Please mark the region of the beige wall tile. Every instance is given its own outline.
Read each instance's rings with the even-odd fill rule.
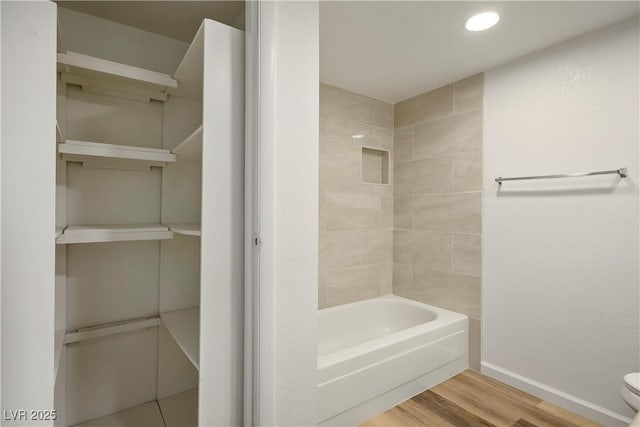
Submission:
[[[412,229],[412,205],[411,196],[399,196],[394,198],[394,228],[399,229]]]
[[[367,123],[369,112],[365,97],[358,94],[335,87],[323,84],[320,84],[319,97],[319,109],[321,118],[328,118],[353,121],[363,123]]]
[[[376,128],[369,126],[331,120],[323,120],[321,125],[320,148],[320,177],[320,192],[372,192],[380,194],[392,193],[391,185],[372,191],[362,186],[362,147],[365,146],[390,150],[393,142],[393,131]],[[352,134],[365,135],[359,139],[353,139]],[[386,166],[389,174],[390,164]]]
[[[393,146],[394,134],[393,129],[385,129],[364,124],[334,119],[322,119],[320,122],[320,143],[321,147],[324,142],[340,142],[351,143],[360,146],[365,146],[377,148],[389,149]]]
[[[453,239],[453,271],[470,275],[481,276],[481,236],[479,235],[454,234]]]
[[[326,201],[325,192],[320,192],[319,195],[319,231],[327,231],[327,222]]]
[[[412,264],[413,252],[414,230],[394,230],[393,237],[393,261],[397,263]]]
[[[394,294],[399,295],[407,295],[413,291],[412,278],[413,272],[413,268],[411,264],[405,264],[394,262],[393,265],[393,282],[392,280],[393,290]]]
[[[394,262],[410,264],[418,264],[426,268],[436,270],[451,271],[452,267],[452,235],[448,233],[409,230],[394,230]]]
[[[363,176],[367,177],[367,170],[363,170],[363,147],[387,150],[386,181],[392,179],[392,167],[389,163],[393,157],[394,130],[393,125],[393,105],[385,102],[327,85],[320,84],[320,133],[319,264],[319,277],[318,300],[319,308],[335,305],[392,292],[393,263],[392,231],[394,214],[393,188],[391,184],[385,185],[363,183]],[[375,169],[381,179],[383,167],[380,163]]]
[[[378,228],[391,228],[391,224],[393,208],[393,201],[391,197],[364,193],[326,193],[324,198],[326,206],[326,226],[328,231],[347,230],[358,230]]]
[[[482,103],[483,75],[477,75],[394,105],[394,122],[395,128],[393,154],[394,235],[393,240],[393,293],[472,316],[470,323],[470,362],[472,368],[479,369],[480,357],[480,271],[482,179]]]
[[[319,306],[331,306],[373,297],[391,292],[480,318],[480,236],[454,233],[480,233],[482,157],[481,153],[482,75],[477,75],[391,106],[387,103],[326,85],[321,85],[320,212]],[[362,184],[362,146],[389,150],[394,165],[389,165],[391,185]],[[470,359],[473,368],[479,362],[479,333],[475,335],[476,325],[470,321]],[[453,191],[465,194],[445,194]]]
[[[358,282],[350,282],[349,286],[341,287],[327,287],[327,307],[331,307],[373,298],[380,296],[380,293],[376,283]],[[353,280],[353,278],[349,278],[348,280]]]
[[[413,298],[422,302],[447,309],[455,310],[457,307],[457,299],[455,293],[455,289],[451,281],[452,272],[445,272],[435,271],[423,266],[413,265],[412,279],[413,283]]]
[[[481,281],[480,277],[452,273],[452,282],[455,289],[455,295],[457,302],[455,310],[468,316],[477,318],[481,318]]]
[[[392,229],[394,225],[394,199],[392,195],[385,195],[381,197],[381,204],[382,208],[380,228],[387,229]]]
[[[412,154],[413,148],[413,144],[399,144],[394,147],[394,163],[406,162],[407,161],[412,160],[413,156]]]
[[[469,317],[469,334],[468,338],[469,360],[469,367],[479,372],[481,368],[481,347],[482,343],[481,330],[481,320],[474,318]]]
[[[413,243],[412,264],[425,266],[435,270],[452,271],[452,247],[453,237],[451,233],[424,231],[413,230]]]
[[[321,309],[327,307],[326,296],[326,291],[325,274],[323,273],[324,274],[319,274],[318,283],[318,308]]]
[[[468,315],[468,316],[478,318],[480,317],[480,278],[461,274],[431,270],[424,266],[420,265],[413,265],[413,287],[415,298],[423,302]]]
[[[329,232],[323,231],[319,231],[318,238],[318,273],[321,277],[327,270],[327,265],[329,249]]]
[[[393,124],[394,117],[393,112],[393,104],[372,98],[366,96],[366,100],[368,108],[368,119],[367,123],[373,126],[376,126],[384,128],[393,129],[394,125]]]
[[[393,128],[393,105],[389,103],[325,84],[320,84],[320,117],[368,124],[373,126],[391,129]]]
[[[392,294],[393,290],[393,262],[387,262],[389,263],[379,264],[379,273],[381,278],[380,285],[380,294],[385,295]]]
[[[392,276],[392,263],[385,263],[383,264],[361,265],[353,267],[338,269],[327,272],[326,281],[326,290],[327,306],[333,306],[375,297],[380,296],[383,289],[390,289]]]
[[[394,152],[394,163],[405,162],[413,159],[413,127],[406,127],[408,128],[396,129],[394,135],[394,144],[393,148]]]
[[[420,124],[415,126],[414,133],[414,148],[413,153],[414,159],[419,159],[464,151],[472,151],[481,149],[482,145],[482,112],[479,110],[473,110]]]
[[[482,151],[473,151],[471,152],[454,153],[454,192],[475,191],[482,191]]]
[[[454,97],[455,101],[454,103],[456,112],[468,110],[482,107],[483,97],[483,79],[484,75],[481,73],[454,83]]]
[[[319,175],[320,192],[359,192],[361,188],[361,147],[355,144],[339,142],[326,142],[320,146],[319,161]]]
[[[398,103],[394,105],[394,124],[396,128],[408,126],[427,120],[447,115],[453,112],[453,85],[448,85],[419,95]]]
[[[442,157],[411,161],[394,165],[394,191],[396,195],[402,195],[424,193],[447,193],[453,191],[453,160],[452,156],[444,156]]]
[[[384,196],[393,197],[393,179],[391,178],[389,184],[377,184],[361,183],[360,190],[358,190],[362,193],[373,194]]]
[[[434,231],[443,231],[467,233],[481,233],[481,193],[465,193],[430,195],[415,195],[412,200],[413,218],[413,228]]]
[[[394,295],[409,299],[415,300],[416,301],[420,301],[415,295],[414,291],[411,289],[399,288],[395,288],[394,286]]]
[[[364,231],[337,231],[321,232],[319,238],[320,243],[319,266],[319,271],[324,272],[336,269],[360,265],[382,263],[392,261],[393,253],[392,240],[392,230],[366,230]]]

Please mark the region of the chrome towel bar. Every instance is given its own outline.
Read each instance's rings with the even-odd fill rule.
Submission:
[[[499,177],[495,178],[495,182],[497,182],[500,186],[505,181],[525,180],[544,179],[568,178],[601,175],[614,174],[618,175],[622,178],[627,178],[627,168],[619,168],[621,169],[612,170],[591,172],[579,173],[560,174],[554,175],[526,176],[524,177]]]

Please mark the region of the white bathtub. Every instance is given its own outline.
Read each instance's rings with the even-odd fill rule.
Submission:
[[[388,294],[382,297],[325,309],[319,311],[317,404],[319,425],[357,425],[378,414],[466,369],[468,365],[467,336],[469,320],[464,315]]]

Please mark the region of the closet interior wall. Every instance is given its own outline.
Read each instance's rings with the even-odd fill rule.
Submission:
[[[242,361],[242,253],[243,217],[243,103],[228,100],[243,100],[243,32],[206,20],[191,45],[74,11],[58,7],[58,52],[72,52],[169,74],[180,83],[163,99],[81,85],[65,76],[64,65],[57,79],[57,136],[59,153],[56,157],[56,364],[55,404],[59,414],[56,425],[73,425],[151,402],[159,406],[166,425],[170,425],[172,407],[187,407],[192,413],[177,418],[180,423],[233,423],[242,415],[242,366],[231,361],[236,357]],[[165,150],[170,161],[140,162],[128,159],[85,158],[63,150],[88,149],[85,142],[126,146],[126,151]],[[80,242],[73,234],[73,226],[148,226],[159,229],[142,237],[139,227],[132,238]],[[211,406],[197,413],[198,386],[206,386]],[[199,323],[202,315],[211,329],[201,349]],[[205,312],[200,314],[201,282],[210,290]],[[207,197],[203,198],[203,155],[209,165]],[[203,365],[212,383],[199,382],[200,356],[209,361]],[[201,266],[201,247],[205,248],[212,262]],[[123,333],[93,333],[115,328],[128,329]],[[207,87],[203,81],[203,72],[215,77]],[[220,341],[231,355],[220,354]],[[219,97],[206,101],[203,91]],[[215,208],[229,208],[217,215]],[[69,339],[84,334],[85,339]],[[207,111],[207,126],[202,114]],[[208,239],[201,237],[206,228]],[[201,216],[209,218],[201,225]]]
[[[197,387],[197,372],[168,336],[164,326],[146,328],[66,345],[60,381],[66,382],[65,408],[66,425],[72,425]],[[169,279],[161,260],[175,258],[162,251],[163,240],[145,240],[57,245],[56,276],[60,291],[66,278],[66,298],[58,297],[57,318],[65,314],[66,332],[157,316],[161,309],[160,289]],[[163,168],[153,167],[146,170],[83,167],[82,163],[65,161],[57,157],[57,226],[96,224],[161,224]],[[161,149],[165,138],[164,102],[97,94],[58,80],[58,122],[65,139]],[[168,69],[167,52],[176,68],[187,48],[187,44],[59,7],[59,22],[62,46],[66,50],[157,70]],[[190,274],[181,301],[174,303],[196,306],[199,286]],[[130,40],[119,50],[113,48],[113,33]],[[174,380],[167,379],[167,358],[174,360]],[[189,241],[190,257],[197,254],[193,248],[199,244]],[[106,54],[103,46],[108,43],[112,47]],[[132,58],[144,58],[133,64]],[[193,269],[193,262],[186,269]]]

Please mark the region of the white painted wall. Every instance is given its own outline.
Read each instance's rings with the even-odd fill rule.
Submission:
[[[639,93],[639,50],[638,17],[631,20],[557,45],[485,73],[484,111],[483,314],[483,371],[610,425],[632,414],[618,395],[624,373],[640,370],[640,294],[638,265]],[[563,180],[506,182],[499,192],[494,177],[562,173],[613,169],[628,166],[630,177],[605,176]]]
[[[63,50],[71,51],[140,67],[164,73],[173,74],[190,44],[184,42],[114,22],[60,7],[58,12],[61,29],[61,38]]]
[[[260,258],[260,386],[259,425],[298,426],[316,424],[315,394],[317,361],[316,344],[318,231],[318,108],[319,75],[318,2],[262,2],[260,6],[260,71],[261,101],[260,108],[261,170],[260,175],[262,248]]]
[[[1,242],[2,262],[2,363],[1,368],[2,410],[53,409],[54,355],[54,276],[55,226],[54,222],[55,202],[55,112],[56,90],[55,55],[56,31],[56,7],[54,3],[41,1],[37,2],[2,2],[2,147],[2,238]],[[53,422],[40,422],[29,419],[28,415],[21,425],[51,425]],[[15,424],[3,421],[3,425]]]

